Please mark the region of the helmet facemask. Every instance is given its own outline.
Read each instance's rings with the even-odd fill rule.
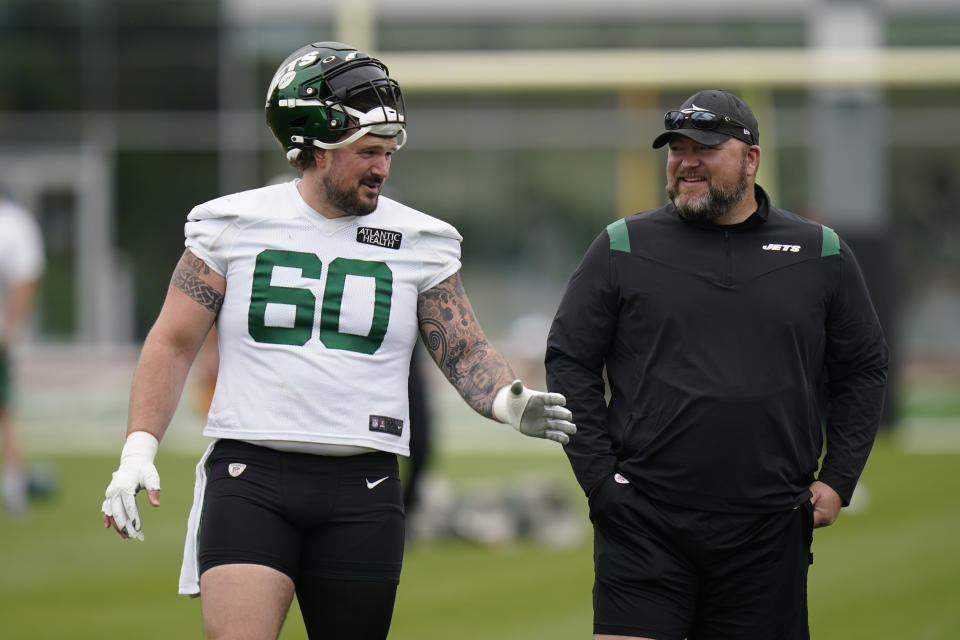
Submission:
[[[398,137],[398,148],[403,146],[406,140],[405,123],[405,107],[401,90],[396,81],[386,76],[386,68],[383,69],[384,76],[360,81],[356,84],[345,83],[348,88],[342,91],[335,90],[331,96],[321,101],[332,109],[342,111],[347,117],[344,126],[339,128],[331,127],[333,131],[341,130],[345,133],[354,130],[345,138],[332,144],[313,142],[318,147],[330,149],[346,146],[367,133],[385,137]],[[338,78],[331,78],[327,85],[331,87]],[[367,71],[360,68],[354,71],[361,72]],[[352,75],[349,70],[344,76]]]

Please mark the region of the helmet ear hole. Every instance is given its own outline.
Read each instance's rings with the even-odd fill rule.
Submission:
[[[306,134],[306,128],[309,122],[309,116],[301,116],[290,121],[288,131],[291,136],[302,136]]]

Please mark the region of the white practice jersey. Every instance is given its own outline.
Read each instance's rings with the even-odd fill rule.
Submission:
[[[11,286],[18,283],[35,281],[40,275],[44,266],[44,259],[42,237],[36,221],[28,211],[8,200],[0,199],[0,327],[2,327],[4,306]]]
[[[408,378],[411,355],[418,335],[417,296],[460,270],[460,235],[453,226],[382,196],[376,210],[368,215],[327,219],[312,209],[302,199],[294,181],[218,198],[192,209],[185,227],[187,248],[227,279],[226,292],[217,322],[220,356],[218,379],[204,434],[216,438],[286,441],[366,447],[405,455],[409,452]]]

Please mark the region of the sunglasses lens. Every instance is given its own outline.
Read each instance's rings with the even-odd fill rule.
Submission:
[[[715,129],[721,122],[720,116],[714,113],[697,111],[690,114],[690,120],[694,127],[700,129]]]
[[[680,111],[670,111],[665,114],[665,128],[668,130],[680,129],[686,116]]]

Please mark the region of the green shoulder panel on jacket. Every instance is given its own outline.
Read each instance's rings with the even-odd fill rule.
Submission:
[[[821,257],[825,257],[838,254],[840,245],[839,238],[836,232],[832,229],[822,224],[822,242]]]
[[[621,218],[611,223],[606,227],[610,242],[610,249],[630,253],[630,241],[625,219]]]

